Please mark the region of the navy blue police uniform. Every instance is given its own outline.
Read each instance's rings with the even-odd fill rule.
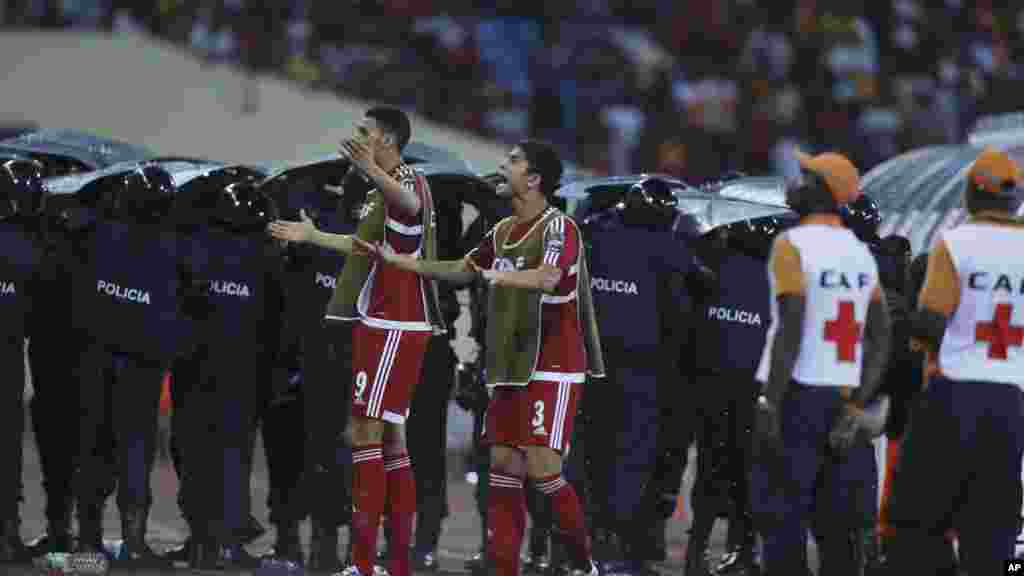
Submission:
[[[28,357],[33,393],[30,403],[31,420],[38,453],[46,502],[44,514],[47,523],[45,532],[29,544],[32,557],[49,552],[70,552],[72,548],[70,517],[74,501],[73,474],[78,456],[78,445],[68,441],[66,425],[78,421],[80,396],[77,368],[88,341],[88,335],[68,327],[68,319],[72,317],[73,271],[77,263],[72,247],[85,242],[84,231],[88,230],[94,218],[93,211],[79,204],[59,206],[56,201],[50,201],[44,217],[42,235],[44,243],[33,296],[40,304],[32,308],[27,328],[29,339]],[[113,433],[108,420],[102,424],[96,448],[113,461]]]
[[[590,247],[592,288],[602,339],[602,346],[610,368],[608,382],[594,388],[585,401],[586,424],[585,442],[591,446],[609,446],[608,450],[588,450],[589,470],[587,476],[595,512],[595,523],[618,535],[626,561],[635,565],[645,560],[640,540],[647,540],[646,526],[652,522],[648,514],[635,514],[641,507],[656,457],[667,362],[678,358],[678,350],[666,352],[664,338],[665,324],[680,321],[679,311],[690,308],[690,294],[681,288],[685,283],[671,281],[693,275],[698,265],[692,250],[681,236],[674,231],[672,217],[662,214],[633,222],[630,211],[635,208],[626,207],[621,213],[616,210],[591,219],[584,230]],[[677,386],[681,374],[671,374],[671,386]],[[629,534],[643,534],[635,540]]]
[[[313,532],[309,568],[328,569],[337,567],[337,528],[349,522],[351,504],[346,479],[351,456],[343,439],[348,413],[337,409],[347,398],[351,338],[349,326],[327,325],[322,321],[325,307],[334,289],[336,278],[344,264],[344,254],[310,245],[289,246],[285,271],[287,326],[282,362],[288,370],[289,389],[275,399],[263,416],[263,438],[271,476],[269,502],[272,522],[292,522],[311,515]],[[347,235],[354,231],[355,218],[331,192],[297,187],[304,194],[293,203],[303,208],[319,230]],[[280,541],[273,551],[279,555],[287,553],[289,545]],[[286,213],[285,218],[296,219],[298,215]]]
[[[33,303],[41,257],[37,208],[42,200],[41,178],[34,164],[21,160],[9,160],[0,167],[0,217],[0,315],[3,319],[0,328],[0,372],[6,380],[0,418],[3,423],[2,452],[8,459],[0,478],[0,563],[23,560],[26,552],[20,539],[19,503],[22,498],[21,476],[23,455],[22,446],[24,427],[25,354],[26,326]]]
[[[694,340],[694,365],[697,372],[696,386],[701,392],[697,417],[700,421],[697,431],[698,454],[696,479],[691,500],[694,518],[694,531],[691,542],[693,552],[702,554],[716,518],[725,516],[729,522],[729,553],[733,559],[723,558],[722,562],[740,563],[748,570],[752,562],[753,530],[748,494],[747,473],[749,469],[754,400],[760,391],[754,376],[770,322],[770,290],[766,263],[768,247],[781,222],[771,218],[760,222],[742,222],[710,234],[725,234],[724,242],[716,243],[710,237],[703,243],[702,260],[715,274],[714,288],[705,293],[698,306],[697,332],[700,336]]]
[[[187,327],[183,306],[183,293],[194,277],[174,229],[160,221],[167,213],[173,191],[171,176],[158,167],[145,165],[125,174],[102,178],[96,185],[109,195],[103,199],[104,210],[78,249],[72,304],[72,325],[92,338],[78,365],[81,384],[80,457],[77,487],[81,549],[100,551],[104,497],[115,484],[125,546],[119,559],[138,564],[165,565],[144,543],[146,524],[151,503],[150,476],[156,450],[156,430],[163,375],[178,352]],[[103,428],[109,423],[114,432],[114,459],[105,457]]]
[[[190,245],[194,266],[208,283],[209,308],[205,316],[196,322],[195,355],[206,426],[214,435],[206,438],[207,447],[203,452],[203,477],[196,482],[204,488],[205,531],[202,544],[205,550],[214,550],[215,554],[200,554],[193,561],[205,567],[214,559],[221,566],[253,564],[254,560],[241,548],[248,527],[251,508],[250,482],[255,434],[259,416],[274,393],[288,385],[279,368],[284,307],[282,263],[279,250],[263,231],[266,221],[249,221],[252,208],[258,205],[258,192],[250,183],[234,183],[222,193],[223,202],[216,210],[215,223],[194,236]],[[196,546],[200,540],[193,534]]]

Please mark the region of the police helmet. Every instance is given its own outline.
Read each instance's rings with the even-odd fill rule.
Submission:
[[[877,202],[867,195],[862,193],[856,200],[841,207],[839,212],[844,226],[852,230],[859,239],[865,242],[874,241],[878,239],[878,231],[881,221],[881,217]]]
[[[631,185],[628,196],[630,200],[638,200],[650,206],[660,208],[674,208],[677,203],[676,199],[669,184],[660,178],[647,178]]]
[[[176,189],[171,174],[157,164],[142,164],[127,172],[120,174],[101,191],[101,207],[108,217],[127,222],[154,223],[159,222],[169,215],[172,208]]]
[[[43,168],[41,164],[33,160],[25,159],[9,159],[0,164],[0,219],[6,219],[16,215],[29,216],[38,214],[44,209],[45,193],[42,172]]]
[[[782,231],[794,225],[797,220],[796,216],[786,215],[776,215],[745,220],[724,226],[722,231],[726,245],[733,250],[755,258],[763,259],[768,257],[775,237]]]
[[[232,183],[225,187],[218,196],[213,212],[213,220],[236,230],[244,230],[261,229],[278,217],[276,205],[266,193],[251,180],[247,180]]]

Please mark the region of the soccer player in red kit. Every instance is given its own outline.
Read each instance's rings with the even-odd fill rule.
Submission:
[[[499,169],[505,181],[498,186],[497,194],[510,198],[514,215],[498,223],[472,252],[460,260],[443,262],[409,258],[383,246],[360,243],[365,251],[375,251],[379,259],[427,278],[465,284],[480,276],[490,284],[487,347],[487,383],[493,394],[486,415],[485,438],[491,445],[491,467],[488,512],[488,551],[491,574],[518,576],[519,552],[526,521],[523,481],[526,476],[551,500],[557,526],[567,539],[573,574],[596,575],[580,504],[573,487],[562,478],[562,460],[572,434],[574,415],[588,371],[599,377],[603,369],[590,297],[590,284],[580,232],[572,220],[549,203],[563,170],[560,158],[549,145],[527,140],[513,148]]]
[[[416,492],[404,431],[413,390],[420,377],[423,356],[432,333],[443,331],[436,303],[436,287],[432,282],[379,260],[368,261],[352,238],[381,243],[410,258],[431,257],[436,249],[432,199],[425,179],[401,161],[401,151],[411,138],[408,116],[396,108],[382,107],[370,109],[356,127],[355,139],[343,142],[341,153],[376,186],[368,195],[355,236],[321,233],[304,214],[301,222],[274,222],[270,227],[271,234],[283,240],[307,242],[350,254],[326,313],[328,319],[355,320],[352,337],[353,378],[349,435],[353,451],[352,565],[343,573],[349,576],[371,576],[378,530],[382,514],[389,515],[390,576],[409,576],[412,523],[416,505]]]

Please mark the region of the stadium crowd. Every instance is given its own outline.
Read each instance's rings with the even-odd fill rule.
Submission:
[[[54,26],[141,27],[212,60],[238,63],[262,72],[284,75],[308,85],[403,106],[437,120],[511,142],[530,134],[556,142],[567,159],[597,173],[664,172],[697,182],[738,167],[752,173],[794,174],[798,166],[788,151],[795,142],[813,150],[831,147],[847,150],[863,171],[902,151],[921,145],[958,142],[978,116],[1009,111],[1024,79],[1024,7],[1012,2],[945,0],[789,0],[593,1],[572,4],[496,2],[491,10],[456,0],[246,1],[167,0],[156,2],[19,0],[5,3],[6,26]]]

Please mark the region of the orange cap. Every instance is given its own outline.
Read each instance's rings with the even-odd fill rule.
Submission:
[[[825,181],[833,197],[840,206],[855,201],[860,193],[860,178],[859,171],[849,159],[843,155],[836,153],[825,153],[812,156],[797,150],[796,155],[800,165],[803,169],[818,175]]]
[[[1000,194],[1006,182],[1024,183],[1024,176],[1016,162],[1005,153],[990,147],[986,147],[975,160],[967,175],[968,180],[976,189],[994,194]]]

